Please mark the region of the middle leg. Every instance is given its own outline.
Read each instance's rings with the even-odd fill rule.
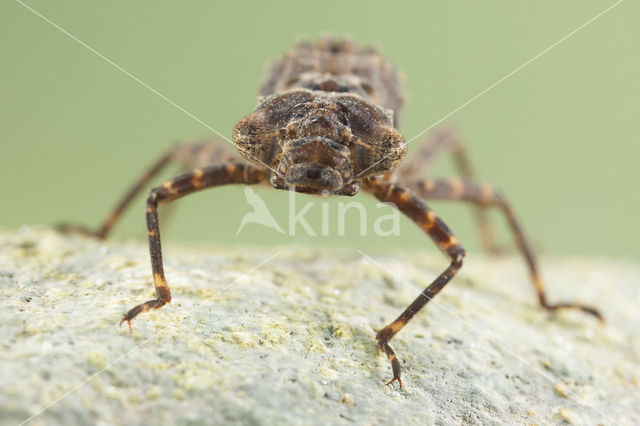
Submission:
[[[399,184],[407,185],[426,176],[430,166],[437,156],[447,151],[452,153],[455,165],[461,176],[465,179],[475,179],[475,175],[462,141],[455,131],[449,128],[441,128],[436,130],[421,143],[418,150],[409,160],[406,164],[397,171]],[[495,241],[495,237],[486,210],[475,207],[474,214],[482,244],[489,253],[497,253],[501,252]]]
[[[571,302],[552,304],[548,302],[534,253],[530,246],[523,230],[513,210],[503,194],[486,184],[481,184],[471,180],[453,179],[425,179],[414,182],[410,187],[422,197],[428,200],[457,200],[469,202],[483,209],[491,207],[497,207],[502,211],[516,240],[517,245],[525,260],[541,306],[549,310],[554,310],[567,308],[578,309],[597,317],[602,322],[603,316],[594,308]]]
[[[179,142],[165,153],[142,175],[138,179],[129,189],[118,203],[109,213],[97,229],[92,229],[82,225],[64,223],[57,226],[58,230],[64,233],[74,233],[103,239],[107,237],[133,201],[165,167],[174,162],[180,165],[181,169],[191,169],[195,167],[211,166],[231,161],[243,161],[224,146],[219,146],[213,141],[204,141],[202,142]]]

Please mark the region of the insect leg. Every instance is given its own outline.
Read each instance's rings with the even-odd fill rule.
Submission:
[[[222,149],[212,142],[201,142],[197,143],[187,142],[180,142],[163,155],[139,178],[115,207],[106,217],[99,228],[95,230],[79,225],[71,224],[60,224],[57,228],[62,232],[69,232],[92,236],[102,239],[107,237],[113,227],[121,217],[124,212],[138,194],[144,189],[148,187],[151,180],[156,176],[169,164],[173,161],[177,162],[183,167],[191,168],[202,165],[209,165],[229,159],[230,157],[224,154]]]
[[[425,199],[454,200],[460,200],[475,204],[480,208],[497,207],[502,211],[515,237],[518,247],[526,261],[541,306],[550,310],[565,308],[579,309],[595,316],[602,321],[602,315],[594,308],[570,302],[566,303],[550,304],[547,300],[535,257],[523,230],[518,221],[513,210],[503,195],[491,186],[470,180],[454,179],[424,179],[416,182],[409,187]]]
[[[397,170],[399,181],[404,182],[410,182],[426,175],[432,163],[438,155],[446,151],[451,151],[455,154],[456,151],[463,148],[457,136],[452,130],[445,128],[439,128],[428,135],[422,143],[418,146],[418,150]],[[459,171],[464,174],[463,170]],[[457,167],[461,169],[464,167]]]
[[[398,170],[398,181],[402,184],[408,185],[418,179],[425,176],[431,164],[439,154],[449,150],[452,153],[456,167],[461,175],[464,179],[475,179],[475,174],[467,155],[462,142],[456,132],[451,129],[445,128],[441,128],[430,134],[420,146],[418,151],[412,156],[406,166],[402,167]],[[496,244],[494,234],[485,209],[475,208],[474,213],[480,236],[481,241],[485,249],[491,253],[498,253],[501,251]]]
[[[132,319],[142,312],[152,309],[158,309],[171,301],[171,294],[164,275],[157,207],[171,202],[186,195],[208,188],[229,184],[239,183],[252,184],[258,183],[264,180],[266,176],[266,170],[249,165],[238,163],[230,163],[223,165],[211,166],[193,171],[176,177],[151,190],[147,200],[146,217],[151,264],[156,293],[156,299],[150,300],[134,307],[124,316],[120,324],[125,321],[130,325]]]
[[[375,178],[364,182],[363,188],[371,193],[382,202],[390,202],[396,205],[398,209],[416,223],[436,244],[449,259],[451,263],[413,302],[397,319],[379,331],[376,336],[379,348],[386,354],[391,363],[394,378],[386,384],[390,384],[397,380],[402,387],[400,364],[393,350],[388,343],[410,320],[426,304],[453,278],[461,267],[465,252],[459,241],[440,218],[421,200],[409,190],[380,178]]]

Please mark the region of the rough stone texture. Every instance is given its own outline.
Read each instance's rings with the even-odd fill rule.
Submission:
[[[372,255],[386,270],[354,251],[285,247],[270,261],[255,269],[278,250],[166,246],[166,268],[174,303],[135,319],[132,334],[125,326],[117,327],[122,314],[135,304],[149,299],[153,292],[146,246],[140,242],[101,242],[79,237],[64,237],[52,231],[23,228],[20,232],[0,232],[1,344],[0,381],[0,423],[18,424],[53,403],[28,424],[192,424],[196,423],[289,424],[452,424],[632,424],[640,420],[640,268],[633,263],[609,260],[542,260],[551,300],[574,299],[600,307],[608,322],[604,325],[579,312],[564,312],[554,316],[538,308],[522,262],[514,256],[492,259],[472,254],[458,277],[392,341],[403,365],[404,388],[398,391],[382,384],[391,377],[390,366],[374,345],[375,331],[395,317],[446,264],[438,253]]]

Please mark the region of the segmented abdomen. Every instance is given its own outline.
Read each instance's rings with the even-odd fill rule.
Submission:
[[[386,59],[376,50],[370,47],[362,48],[349,39],[338,39],[324,38],[316,42],[301,41],[288,51],[273,64],[266,81],[260,89],[260,94],[264,96],[297,88],[335,92],[347,92],[357,94],[366,100],[383,108],[393,110],[396,123],[398,114],[404,102],[399,76]]]

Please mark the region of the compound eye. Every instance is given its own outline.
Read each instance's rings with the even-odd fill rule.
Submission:
[[[367,143],[360,141],[353,146],[352,151],[352,158],[355,174],[358,179],[384,174],[394,169],[399,162],[403,159],[406,154],[406,143],[401,134],[391,127],[382,133],[387,136],[380,141],[376,141],[371,143]]]
[[[352,150],[352,154],[354,169],[358,178],[370,176],[369,173],[375,168],[375,163],[381,159],[371,148],[360,145],[356,145]]]
[[[378,175],[386,173],[394,169],[399,162],[405,157],[407,149],[405,139],[393,126],[382,121],[378,121],[373,123],[369,122],[368,132],[355,133],[356,139],[352,144],[352,160],[356,174],[359,179]]]
[[[253,163],[262,167],[271,166],[277,154],[280,150],[278,133],[264,118],[264,114],[257,113],[253,113],[242,118],[236,125],[233,130],[233,141],[241,155]]]

